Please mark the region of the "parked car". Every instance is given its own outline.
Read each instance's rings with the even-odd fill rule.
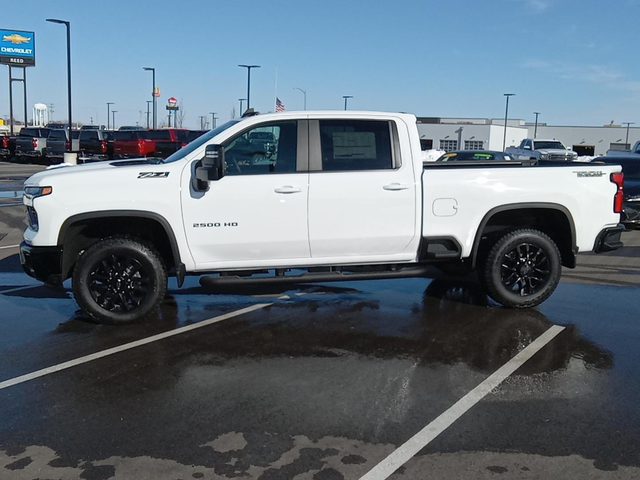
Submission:
[[[15,154],[16,144],[16,136],[5,135],[0,137],[0,158],[7,160],[13,158]]]
[[[46,145],[45,155],[51,163],[63,161],[64,153],[69,151],[78,152],[79,148],[79,140],[78,140],[80,131],[76,130],[69,131],[68,129],[51,129],[47,138],[47,147]]]
[[[523,139],[519,147],[507,147],[505,153],[509,154],[516,160],[527,159],[531,159],[549,161],[573,161],[577,160],[578,154],[564,146],[561,142],[555,139],[537,139],[528,138]]]
[[[79,139],[79,162],[84,163],[90,161],[108,160],[114,151],[109,149],[109,136],[114,134],[105,130],[93,129],[80,130]]]
[[[134,158],[150,156],[155,150],[155,141],[146,138],[146,131],[142,130],[119,130],[113,134],[113,158]]]
[[[154,156],[162,158],[166,158],[181,148],[188,144],[188,130],[178,129],[170,129],[162,129],[150,130],[144,133],[144,138],[154,142],[153,155]]]
[[[610,149],[606,151],[606,156],[618,157],[625,156],[635,157],[640,158],[640,140],[634,144],[634,146],[629,150],[620,150]]]
[[[544,166],[488,161],[479,168],[466,162],[434,162],[423,165],[418,128],[414,115],[376,112],[303,112],[257,115],[227,122],[174,153],[165,162],[149,159],[105,162],[89,166],[70,166],[38,173],[26,180],[24,198],[29,222],[19,254],[25,273],[56,286],[71,277],[75,299],[86,314],[102,322],[127,324],[156,312],[165,295],[168,275],[176,275],[179,288],[188,274],[210,273],[199,281],[206,286],[261,280],[250,275],[269,270],[268,282],[318,282],[427,276],[428,264],[447,263],[478,270],[489,295],[499,304],[514,308],[534,307],[547,299],[559,284],[562,266],[575,268],[579,252],[608,251],[622,247],[620,217],[623,204],[621,166],[581,164]],[[268,150],[268,161],[259,165],[235,163],[235,149],[255,131],[274,131],[275,141]]]
[[[16,140],[15,155],[18,159],[23,160],[28,158],[40,161],[46,160],[46,155],[47,139],[51,130],[51,129],[43,127],[26,127],[21,130]]]
[[[509,161],[514,160],[510,155],[503,152],[496,151],[474,150],[461,150],[459,151],[454,151],[448,152],[439,157],[436,161],[440,162],[453,161],[465,161],[486,160]]]
[[[119,127],[118,131],[131,131],[136,130],[134,131],[142,130],[146,130],[146,128],[141,126],[123,126]]]

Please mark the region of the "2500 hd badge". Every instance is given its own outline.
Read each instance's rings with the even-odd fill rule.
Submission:
[[[193,226],[195,228],[200,228],[215,227],[213,228],[222,227],[235,227],[239,226],[237,222],[215,222],[213,223],[194,223]]]

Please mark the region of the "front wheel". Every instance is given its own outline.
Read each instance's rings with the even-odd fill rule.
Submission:
[[[496,242],[486,259],[481,275],[490,297],[505,307],[514,308],[528,308],[538,305],[547,299],[555,290],[559,282],[561,274],[561,255],[555,243],[545,233],[531,229],[519,229],[506,234]]]
[[[121,324],[130,323],[145,317],[157,308],[165,296],[167,281],[167,273],[163,262],[158,253],[149,245],[134,237],[126,236],[114,236],[102,240],[91,246],[80,257],[73,272],[73,290],[75,299],[84,312],[101,323]]]

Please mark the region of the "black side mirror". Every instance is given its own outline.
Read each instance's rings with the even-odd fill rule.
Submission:
[[[193,184],[194,190],[199,191],[206,191],[208,187],[208,182],[212,181],[216,181],[220,179],[224,176],[224,166],[225,162],[224,157],[224,147],[221,145],[208,145],[205,150],[205,155],[199,163],[195,170],[195,178]]]

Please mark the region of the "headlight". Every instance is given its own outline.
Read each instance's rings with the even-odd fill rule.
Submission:
[[[543,160],[547,160],[549,157],[550,156],[546,153],[541,153],[540,155],[540,159]]]
[[[47,186],[43,187],[37,186],[26,186],[24,189],[24,195],[29,198],[32,199],[43,196],[50,195],[52,192],[52,187]]]

